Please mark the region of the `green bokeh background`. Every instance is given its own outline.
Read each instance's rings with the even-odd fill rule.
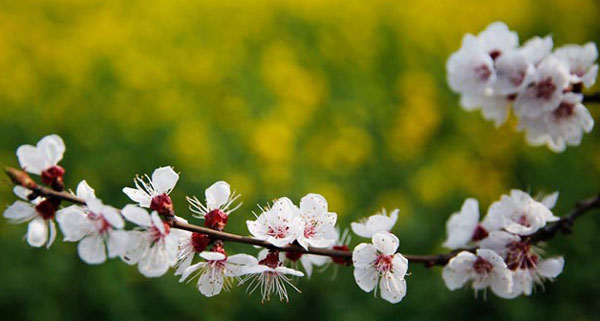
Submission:
[[[561,191],[556,213],[565,214],[577,200],[600,192],[600,139],[597,128],[583,139],[582,145],[560,154],[527,146],[522,135],[514,130],[514,118],[499,130],[476,113],[463,112],[445,80],[445,61],[466,32],[478,32],[495,19],[505,21],[524,40],[535,35],[553,34],[555,44],[600,42],[599,4],[592,0],[508,1],[187,1],[0,1],[0,165],[17,166],[14,151],[22,143],[34,143],[45,134],[59,133],[68,144],[63,166],[67,169],[66,182],[72,189],[84,177],[107,203],[120,207],[128,203],[120,188],[131,184],[134,174],[149,173],[157,166],[173,165],[182,175],[173,197],[178,215],[190,218],[183,196],[203,194],[203,189],[216,180],[225,179],[243,196],[244,205],[230,217],[229,231],[246,235],[245,223],[257,206],[282,195],[297,200],[309,191],[324,194],[342,227],[383,207],[401,209],[400,218],[394,230],[401,240],[401,253],[437,253],[445,236],[444,222],[466,197],[478,197],[483,211],[502,194],[515,187],[533,192]],[[336,279],[331,281],[332,269],[297,283],[303,294],[292,293],[289,305],[277,301],[261,304],[258,295],[248,296],[242,287],[214,298],[203,298],[191,284],[181,285],[173,275],[147,280],[134,268],[117,261],[91,267],[79,261],[75,245],[58,241],[48,250],[30,248],[22,239],[27,227],[0,221],[0,314],[3,320],[139,320],[156,319],[231,320],[425,320],[471,318],[481,320],[600,320],[600,256],[600,215],[589,215],[576,224],[574,236],[555,238],[547,247],[547,255],[566,254],[565,273],[534,295],[507,301],[490,295],[476,299],[469,288],[450,293],[444,286],[440,269],[411,264],[407,297],[395,306],[362,291],[355,285],[350,268],[341,268]],[[0,204],[6,206],[14,201],[9,182],[0,183]],[[229,253],[257,250],[243,246],[227,245]],[[589,105],[594,117],[600,119],[599,105]]]

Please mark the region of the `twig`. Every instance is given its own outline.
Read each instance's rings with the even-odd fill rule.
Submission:
[[[600,92],[597,93],[589,94],[584,95],[583,102],[588,103],[599,103],[600,101]]]
[[[301,253],[344,258],[348,260],[348,264],[351,264],[352,252],[348,251],[309,247],[307,250],[300,246],[293,244],[282,247],[277,247],[265,241],[253,238],[215,230],[209,228],[187,223],[180,220],[172,220],[168,222],[174,228],[205,234],[212,237],[226,241],[248,244],[281,251]],[[528,238],[532,244],[547,240],[555,236],[558,231],[568,234],[575,220],[583,214],[595,208],[600,208],[600,195],[592,199],[580,202],[572,212],[559,221],[540,230]],[[5,171],[13,183],[27,188],[33,191],[36,195],[41,196],[55,198],[82,205],[87,203],[83,200],[70,193],[63,191],[59,192],[36,184],[25,171],[7,167],[6,166]],[[428,255],[403,255],[409,262],[416,263],[423,263],[426,267],[439,266],[444,266],[453,257],[462,251],[469,251],[473,252],[477,248],[471,248],[467,249],[459,249],[447,253]]]

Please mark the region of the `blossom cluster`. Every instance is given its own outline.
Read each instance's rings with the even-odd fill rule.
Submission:
[[[4,210],[4,217],[13,223],[29,222],[26,240],[33,247],[50,247],[57,235],[56,221],[66,242],[76,242],[79,257],[88,264],[101,264],[108,259],[117,258],[130,265],[136,265],[140,273],[149,278],[162,276],[172,268],[182,283],[194,281],[201,294],[211,297],[229,289],[235,284],[247,285],[249,293],[260,292],[263,301],[269,300],[272,295],[287,301],[289,287],[299,292],[294,279],[314,274],[316,267],[323,271],[331,265],[336,272],[339,266],[353,265],[355,282],[364,292],[373,292],[390,303],[400,302],[407,293],[406,278],[409,260],[398,251],[400,239],[391,232],[398,218],[398,210],[380,212],[351,224],[351,230],[359,237],[370,240],[351,249],[348,229],[341,233],[337,221],[337,214],[329,211],[328,201],[321,195],[313,193],[303,196],[297,206],[289,197],[280,197],[267,206],[259,207],[261,212],[246,222],[252,243],[264,247],[256,256],[244,253],[228,255],[226,244],[225,230],[231,214],[240,207],[239,197],[226,181],[218,181],[205,189],[203,202],[196,196],[186,197],[194,219],[203,220],[204,228],[186,229],[188,221],[177,216],[170,194],[179,180],[179,174],[170,166],[156,168],[151,175],[134,177],[134,187],[123,187],[123,193],[133,202],[119,209],[103,203],[91,186],[83,179],[71,197],[76,204],[64,207],[61,203],[65,198],[57,197],[52,193],[43,193],[32,185],[14,187],[14,193],[21,198]],[[490,288],[496,295],[507,298],[531,294],[534,284],[556,277],[563,270],[563,258],[542,259],[528,238],[547,224],[559,220],[551,211],[558,198],[557,192],[538,201],[524,192],[515,190],[491,205],[485,218],[480,223],[478,202],[467,198],[460,212],[452,215],[447,224],[448,236],[444,246],[451,249],[474,247],[460,252],[449,260],[443,271],[444,282],[452,291],[470,282],[475,290]],[[50,135],[41,139],[36,146],[25,145],[18,148],[16,155],[23,171],[42,176],[42,182],[56,192],[64,192],[64,169],[58,165],[66,149],[63,141],[58,135]]]
[[[552,151],[561,152],[569,145],[579,145],[584,133],[588,133],[592,130],[594,122],[589,112],[583,104],[582,89],[591,87],[595,83],[599,67],[595,62],[598,57],[597,46],[591,42],[581,45],[568,44],[553,50],[553,41],[551,36],[541,37],[533,37],[520,46],[517,33],[510,30],[503,22],[494,22],[477,35],[467,34],[463,37],[461,47],[449,57],[446,65],[448,82],[451,89],[461,95],[460,104],[466,111],[481,110],[483,117],[499,126],[506,122],[512,109],[518,120],[518,129],[526,132],[526,139],[532,146],[547,145]]]
[[[513,189],[509,195],[504,195],[490,206],[485,217],[480,222],[478,201],[474,199],[467,199],[459,212],[452,215],[447,223],[447,238],[443,246],[455,250],[475,245],[476,250],[463,250],[450,260],[443,270],[443,279],[450,290],[459,289],[469,282],[475,291],[490,288],[493,293],[502,298],[514,298],[520,295],[530,295],[536,283],[541,285],[544,280],[551,280],[561,274],[564,264],[563,256],[545,259],[540,256],[539,251],[530,241],[529,237],[550,223],[560,220],[551,211],[557,201],[558,193],[551,194],[538,201],[525,192]]]

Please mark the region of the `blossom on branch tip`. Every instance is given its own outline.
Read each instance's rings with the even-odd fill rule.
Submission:
[[[158,168],[154,171],[151,178],[146,175],[142,177],[137,176],[134,180],[135,188],[126,187],[122,190],[131,200],[137,203],[142,207],[149,208],[154,211],[158,212],[162,215],[173,215],[173,206],[172,201],[169,195],[172,190],[175,186],[179,178],[179,174],[174,171],[172,167],[167,166]]]
[[[399,211],[398,209],[393,210],[388,217],[386,210],[382,208],[382,211],[376,214],[362,220],[358,222],[351,223],[351,228],[353,232],[357,235],[361,237],[367,238],[371,238],[375,233],[383,231],[387,232],[391,231],[397,220]]]
[[[17,158],[22,169],[32,174],[41,175],[43,182],[48,185],[57,190],[61,190],[64,188],[62,178],[65,172],[63,168],[58,166],[58,162],[62,160],[66,147],[61,137],[54,134],[43,137],[36,146],[28,145],[21,145],[16,151]]]
[[[99,264],[106,261],[108,249],[108,257],[113,258],[120,255],[127,241],[127,232],[121,230],[125,224],[123,219],[117,209],[103,204],[102,201],[95,196],[95,192],[84,179],[78,185],[76,193],[77,197],[84,199],[86,203],[85,207],[74,205],[59,210],[56,215],[56,219],[63,233],[65,241],[74,242],[79,242],[78,247],[78,254],[83,261],[89,264]]]
[[[554,222],[560,220],[545,205],[535,200],[528,194],[519,190],[512,190],[510,195],[503,195],[500,200],[493,203],[489,208],[488,213],[483,222],[484,226],[488,226],[490,230],[496,230],[503,229],[511,233],[525,236],[533,234],[541,228],[545,226],[547,222]]]
[[[298,207],[287,197],[283,197],[276,200],[273,204],[271,208],[266,209],[257,217],[255,221],[247,221],[247,226],[250,233],[256,238],[260,240],[264,240],[278,247],[282,247],[295,241],[303,231],[303,226]]]
[[[196,214],[194,216],[205,220],[205,226],[217,230],[223,230],[227,223],[229,214],[230,214],[241,206],[241,202],[232,208],[232,204],[238,199],[240,195],[234,192],[232,193],[229,184],[223,181],[217,181],[205,190],[205,194],[206,204],[204,204],[195,197],[186,197],[189,204],[189,210]]]
[[[404,279],[408,268],[408,260],[399,253],[396,253],[399,243],[398,237],[388,232],[377,232],[372,239],[372,244],[362,243],[355,247],[352,256],[354,267],[354,277],[359,287],[366,292],[377,291],[377,287],[379,287],[380,296],[384,299],[391,303],[397,303],[401,301],[406,293],[406,283]]]
[[[451,290],[455,290],[463,287],[467,282],[471,281],[472,288],[476,291],[485,289],[489,287],[495,294],[501,297],[505,297],[511,293],[512,289],[512,277],[511,272],[507,267],[502,257],[493,251],[486,249],[478,249],[476,254],[466,251],[462,251],[452,258],[444,268],[442,274],[445,284]]]
[[[127,231],[127,239],[126,244],[121,254],[122,260],[131,265],[138,264],[138,269],[145,277],[155,277],[162,276],[171,267],[175,266],[177,262],[178,246],[182,237],[185,237],[186,232],[178,229],[171,229],[167,223],[163,222],[156,211],[150,214],[143,208],[133,205],[127,205],[122,211],[122,215],[129,221],[139,226],[138,229]]]
[[[10,223],[17,224],[28,222],[28,230],[25,236],[29,245],[36,247],[40,247],[46,244],[47,249],[51,246],[55,239],[56,235],[56,227],[54,221],[55,215],[60,203],[60,200],[34,196],[31,191],[21,186],[15,186],[13,190],[16,195],[26,201],[17,200],[4,211],[3,215]]]

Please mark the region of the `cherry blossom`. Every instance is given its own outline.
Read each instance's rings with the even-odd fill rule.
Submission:
[[[519,190],[512,190],[510,195],[503,195],[500,200],[493,203],[490,207],[483,223],[492,230],[503,229],[511,233],[522,235],[531,235],[544,226],[549,222],[553,222],[559,220],[545,205],[535,200],[528,194]]]
[[[389,232],[393,227],[397,221],[399,210],[397,209],[393,210],[388,217],[386,210],[382,208],[382,211],[378,213],[360,221],[351,223],[351,228],[353,232],[357,235],[361,237],[367,238],[371,238],[375,233],[383,231]]]
[[[149,208],[160,213],[167,214],[172,212],[173,208],[172,201],[169,195],[179,179],[179,175],[172,168],[167,166],[158,168],[154,171],[151,178],[146,175],[143,177],[139,177],[134,178],[135,188],[126,187],[122,190],[131,200],[137,203],[142,207]]]
[[[300,216],[303,226],[303,232],[299,234],[297,240],[300,245],[306,249],[310,246],[320,248],[328,247],[334,244],[336,238],[331,238],[332,232],[335,228],[337,218],[337,214],[332,212],[328,212],[328,205],[326,199],[322,196],[318,194],[308,194],[301,199],[300,206]]]
[[[596,80],[598,69],[598,65],[594,63],[598,57],[598,51],[595,43],[589,42],[582,46],[573,44],[564,46],[556,49],[554,55],[565,63],[568,67],[569,72],[571,76],[570,79],[571,83],[576,84],[582,84],[587,88],[593,86]]]
[[[213,229],[222,230],[227,223],[229,214],[238,209],[241,205],[241,203],[231,208],[232,204],[239,198],[239,194],[231,193],[230,186],[229,184],[223,181],[218,181],[206,189],[205,192],[206,205],[201,202],[195,197],[186,197],[191,211],[197,215],[194,216],[205,220],[205,226]]]
[[[126,232],[121,230],[124,226],[124,221],[117,209],[103,204],[102,201],[95,196],[95,191],[84,180],[79,183],[77,190],[77,196],[86,201],[86,206],[82,207],[77,205],[72,205],[57,212],[56,219],[63,233],[65,241],[74,242],[79,242],[78,247],[78,252],[81,259],[88,264],[99,264],[105,262],[107,257],[107,249],[109,258],[113,258],[120,255],[127,240],[127,236]]]
[[[561,152],[565,150],[568,145],[576,146],[580,144],[584,133],[590,133],[594,125],[594,121],[590,113],[581,102],[583,98],[580,94],[568,93],[563,96],[562,100],[556,108],[551,111],[547,112],[536,118],[521,118],[519,124],[519,130],[526,130],[526,137],[529,143],[535,146],[540,145],[546,145],[552,150],[556,152]]]
[[[463,287],[467,282],[471,281],[472,288],[476,291],[485,289],[489,287],[498,296],[505,297],[511,293],[512,289],[512,275],[502,257],[493,251],[486,249],[478,249],[476,254],[466,251],[462,251],[452,258],[444,268],[442,276],[447,287],[451,290],[455,290]]]
[[[21,186],[15,186],[13,190],[16,195],[26,201],[19,200],[15,202],[4,211],[3,215],[10,223],[17,224],[28,222],[28,230],[25,237],[29,245],[36,247],[40,247],[46,244],[47,249],[51,246],[55,239],[56,235],[56,227],[53,220],[60,203],[60,200],[38,197],[34,197],[31,191]]]
[[[122,211],[122,215],[129,221],[139,226],[139,229],[127,231],[127,241],[124,250],[121,254],[121,258],[128,264],[138,264],[138,269],[145,277],[155,277],[162,276],[171,267],[175,266],[177,262],[178,246],[181,237],[185,237],[185,233],[178,229],[171,229],[169,225],[163,222],[155,210],[150,214],[144,209],[134,205],[127,205]]]
[[[292,203],[290,199],[286,197],[282,197],[275,201],[272,207],[263,211],[254,221],[247,221],[247,226],[250,233],[256,238],[260,240],[264,240],[278,247],[282,247],[295,241],[300,235],[304,226],[301,219],[298,207]]]
[[[487,236],[487,229],[479,223],[479,209],[478,200],[469,197],[463,204],[460,212],[454,213],[448,220],[446,224],[447,238],[443,245],[445,247],[451,249],[457,249],[467,246],[470,241],[479,241]]]
[[[408,260],[399,253],[396,253],[399,243],[398,237],[388,232],[377,232],[372,239],[372,244],[362,243],[355,247],[352,256],[354,267],[354,277],[359,287],[366,292],[377,291],[377,286],[379,285],[380,296],[384,299],[391,303],[399,303],[406,294],[406,283],[404,279],[408,268]]]
[[[17,158],[22,169],[32,174],[41,175],[42,180],[45,184],[49,185],[58,190],[63,190],[62,178],[65,172],[63,168],[57,164],[62,160],[66,147],[61,137],[54,134],[43,137],[35,146],[29,145],[21,145],[16,151]]]
[[[300,291],[291,281],[290,276],[301,277],[305,275],[301,272],[287,267],[282,266],[282,262],[278,251],[271,251],[267,253],[262,252],[257,259],[253,258],[252,262],[247,262],[240,273],[248,275],[242,280],[241,284],[248,283],[248,291],[251,295],[257,288],[260,288],[262,298],[262,302],[269,301],[272,294],[277,295],[281,301],[289,301],[286,285],[291,287],[298,292]]]
[[[246,273],[245,267],[256,264],[256,258],[246,254],[236,254],[228,257],[223,248],[219,246],[210,251],[205,251],[198,254],[204,261],[190,266],[183,271],[180,282],[198,277],[197,286],[199,291],[204,295],[208,297],[217,295],[223,290],[227,291],[231,286],[231,278],[238,277]]]

